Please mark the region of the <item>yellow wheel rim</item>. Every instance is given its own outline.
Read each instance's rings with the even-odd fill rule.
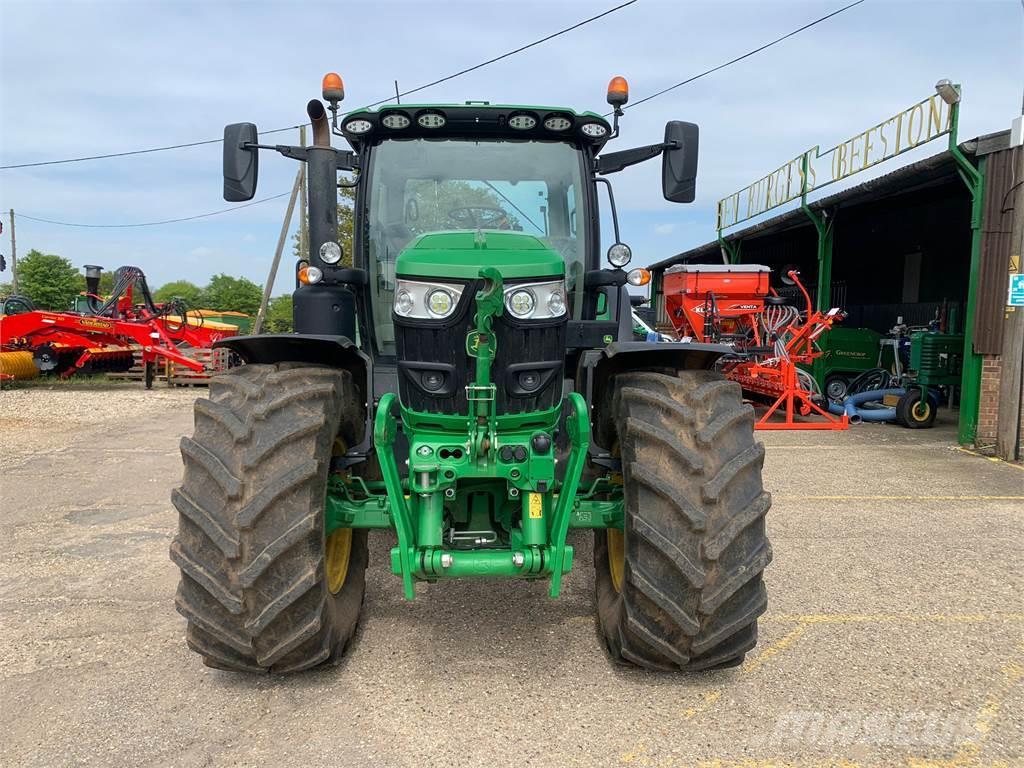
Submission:
[[[615,592],[621,592],[624,575],[625,554],[624,547],[624,532],[618,529],[610,528],[606,531],[609,570]]]
[[[930,414],[931,408],[930,403],[926,402],[925,403],[917,402],[912,408],[912,416],[918,421],[926,421]]]
[[[352,528],[339,528],[332,532],[326,541],[325,566],[329,592],[336,595],[342,588],[346,580],[350,559],[352,540]]]

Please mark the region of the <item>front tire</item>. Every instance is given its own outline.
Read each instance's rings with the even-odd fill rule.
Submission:
[[[651,669],[692,671],[738,665],[757,642],[757,617],[767,609],[767,596],[761,573],[773,557],[764,526],[771,496],[763,491],[761,472],[765,448],[753,439],[754,410],[742,403],[740,387],[709,371],[687,371],[674,376],[648,371],[616,375],[611,388],[612,431],[621,460],[625,495],[625,531],[597,531],[595,546],[598,617],[601,631],[613,659]],[[621,546],[621,563],[616,551]]]
[[[179,530],[169,553],[182,572],[175,607],[188,620],[186,642],[209,666],[234,671],[289,673],[309,668],[338,657],[355,631],[363,598],[368,555],[365,529],[325,537],[324,510],[330,461],[336,445],[353,445],[362,438],[364,410],[349,372],[328,368],[284,364],[240,366],[212,379],[209,398],[195,402],[195,435],[180,442],[185,468],[183,484],[171,494],[179,514]]]
[[[896,416],[898,423],[908,428],[915,429],[924,429],[932,427],[936,418],[937,406],[930,395],[926,395],[922,403],[921,391],[915,388],[910,388],[899,400],[896,407]]]

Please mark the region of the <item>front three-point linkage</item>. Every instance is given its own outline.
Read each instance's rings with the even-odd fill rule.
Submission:
[[[470,461],[485,464],[491,460],[495,447],[496,423],[495,402],[496,388],[491,379],[491,367],[496,350],[496,338],[493,332],[493,320],[504,312],[503,281],[500,273],[492,267],[482,267],[479,274],[484,283],[482,288],[476,295],[475,329],[467,340],[467,353],[476,359],[475,382],[466,386],[467,399],[470,405]]]

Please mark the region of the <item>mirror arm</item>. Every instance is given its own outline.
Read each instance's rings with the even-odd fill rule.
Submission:
[[[247,142],[241,145],[243,149],[260,149],[273,150],[288,158],[304,162],[308,161],[307,147],[284,145],[265,145]],[[355,170],[358,166],[358,156],[354,151],[335,149],[338,170],[347,171]]]
[[[648,145],[620,151],[597,157],[594,162],[595,171],[604,174],[616,173],[627,167],[658,157],[667,149],[675,149],[679,146],[678,142],[672,141]]]
[[[593,181],[602,183],[606,186],[608,193],[611,214],[615,239],[615,243],[621,243],[617,213],[612,185],[608,179],[601,177],[595,177]]]

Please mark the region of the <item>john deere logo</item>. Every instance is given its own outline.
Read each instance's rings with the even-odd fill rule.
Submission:
[[[477,331],[471,331],[466,338],[466,347],[467,355],[471,357],[477,357],[479,352],[480,342],[480,333]],[[490,341],[491,351],[492,355],[496,352],[497,342],[495,337],[491,334]]]

